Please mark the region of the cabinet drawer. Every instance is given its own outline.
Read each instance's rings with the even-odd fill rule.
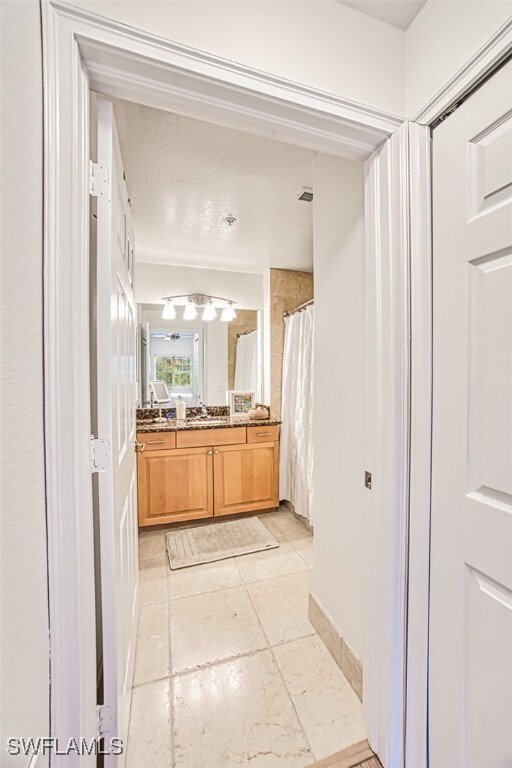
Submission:
[[[176,444],[178,448],[203,447],[229,445],[246,443],[246,427],[227,427],[229,428],[213,429],[184,430],[177,432],[177,440]]]
[[[247,443],[271,442],[275,442],[279,440],[280,429],[279,425],[274,425],[272,426],[250,427],[247,428]]]
[[[139,432],[137,435],[137,442],[144,444],[143,452],[154,450],[174,449],[176,446],[176,432],[159,432],[143,433]]]

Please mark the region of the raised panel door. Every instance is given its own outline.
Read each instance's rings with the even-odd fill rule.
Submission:
[[[267,443],[217,447],[214,453],[215,516],[219,516],[274,507],[278,506],[278,443],[271,442]]]
[[[213,513],[213,473],[212,448],[202,448],[153,451],[138,454],[139,525],[144,526],[211,517]]]
[[[99,100],[98,105],[98,161],[108,171],[108,191],[97,200],[96,337],[97,417],[99,437],[107,439],[112,449],[111,467],[98,474],[98,490],[102,612],[102,648],[104,703],[109,709],[112,721],[112,732],[126,745],[134,668],[138,614],[138,566],[135,440],[136,386],[135,355],[136,346],[134,297],[126,255],[126,230],[130,220],[130,209],[112,106],[110,102]],[[123,768],[126,749],[123,755],[105,754],[104,768]]]
[[[512,61],[496,73],[433,132],[433,392],[432,523],[429,688],[429,755],[432,768],[505,768],[512,765],[512,115]]]

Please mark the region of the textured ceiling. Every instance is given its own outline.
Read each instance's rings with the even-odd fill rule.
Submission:
[[[312,164],[315,152],[128,102],[114,100],[114,107],[132,210],[136,241],[136,259],[140,261],[246,271],[261,271],[267,267],[312,270],[312,204],[297,201],[296,194],[301,186],[312,186]],[[238,221],[229,228],[222,220],[232,214]]]
[[[338,0],[338,2],[367,14],[401,29],[406,30],[427,0]]]

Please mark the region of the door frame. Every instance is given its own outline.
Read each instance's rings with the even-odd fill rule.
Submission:
[[[410,223],[409,204],[410,124],[406,121],[365,163],[366,291],[366,467],[371,471],[372,479],[366,502],[370,583],[371,629],[367,659],[363,673],[363,712],[368,740],[384,766],[404,766],[406,701],[408,552],[411,400],[410,295]]]
[[[88,300],[88,86],[114,95],[256,133],[273,136],[292,143],[355,160],[364,160],[405,122],[400,118],[170,42],[55,0],[43,0],[43,16],[45,108],[45,228],[48,233],[45,248],[45,363],[48,418],[46,436],[47,460],[55,472],[48,485],[50,628],[52,647],[80,648],[81,668],[78,678],[71,681],[60,653],[52,654],[52,721],[55,734],[63,738],[83,731],[83,725],[96,705],[92,654],[87,652],[94,632],[94,605],[86,595],[94,594],[92,564],[92,527],[85,530],[85,522],[92,518],[88,448],[89,437]],[[375,719],[393,720],[403,743],[403,696],[392,713],[387,712],[387,702],[367,709],[374,749],[387,754],[385,727],[373,728]],[[401,638],[392,669],[385,677],[386,685],[402,685],[405,654],[404,608],[383,618],[391,626],[400,626]],[[402,339],[408,339],[408,303],[404,295],[396,296],[398,325],[387,323],[378,343],[398,332]],[[386,378],[387,389],[380,398],[381,403],[394,392],[393,377],[403,382],[408,360],[397,358]],[[385,486],[391,495],[382,506],[395,511],[402,521],[408,516],[405,496],[396,497],[392,481]],[[60,620],[71,608],[86,621],[92,636],[83,637],[80,625],[63,626]],[[393,649],[382,643],[372,644],[386,652],[373,654],[368,665],[386,666]],[[394,170],[397,188],[407,179],[405,155],[399,153]],[[391,412],[406,419],[408,405],[385,409],[384,431],[393,429]],[[395,300],[390,284],[381,280],[377,288],[386,294],[383,302],[389,307]],[[385,576],[392,573],[390,550],[383,577],[377,581],[385,594]],[[68,380],[72,372],[69,398],[63,398],[59,382]],[[73,426],[65,451],[59,438],[71,422]],[[377,638],[382,630],[374,620],[371,632]],[[69,578],[79,563],[80,581]],[[399,253],[407,261],[407,248],[405,242]],[[409,425],[402,422],[400,432],[405,437]],[[399,266],[401,277],[408,272],[402,261]],[[406,451],[405,441],[399,448],[402,459]],[[65,713],[58,705],[67,700]],[[74,215],[68,215],[70,201]]]
[[[351,159],[365,159],[401,127],[404,119],[170,41],[55,0],[42,0],[44,80],[44,278],[45,420],[52,701],[51,708],[52,735],[64,740],[96,734],[94,562],[90,462],[90,438],[88,192],[89,86],[113,95],[266,136],[271,129],[275,138]],[[366,690],[372,706],[364,705],[370,742],[378,754],[397,757],[396,766],[403,765],[406,697],[408,714],[412,695],[426,694],[426,659],[420,647],[414,661],[406,651],[407,612],[411,631],[412,588],[407,609],[407,556],[409,544],[409,494],[417,500],[420,509],[417,542],[421,563],[428,563],[428,547],[422,539],[428,526],[430,476],[419,436],[426,433],[428,407],[419,413],[431,390],[421,386],[416,407],[410,412],[411,360],[418,370],[431,371],[429,352],[409,342],[409,323],[429,335],[429,264],[430,260],[428,130],[412,126],[400,131],[386,155],[393,193],[387,195],[376,173],[371,191],[376,218],[373,227],[385,225],[398,258],[391,261],[391,281],[379,271],[374,296],[394,311],[374,341],[380,361],[394,339],[393,365],[372,381],[372,402],[381,404],[380,436],[394,434],[399,456],[383,455],[384,444],[370,428],[375,461],[383,474],[380,507],[387,510],[392,522],[391,549],[376,562],[377,595],[386,597],[397,584],[401,595],[379,617],[371,615],[374,653],[368,657]],[[426,754],[426,721],[420,708],[410,713],[415,725],[408,738],[407,754]],[[428,626],[428,584],[412,584],[422,603],[416,627]],[[422,225],[418,244],[408,239],[411,220]],[[93,765],[93,756],[76,758],[73,764]],[[415,664],[420,671],[412,688],[409,671]],[[410,314],[409,266],[413,269],[411,287],[414,311]],[[384,249],[371,255],[379,266]],[[401,208],[394,218],[391,206],[398,200]],[[382,643],[382,621],[389,630]],[[368,323],[375,328],[372,304]],[[412,368],[412,389],[419,377]],[[378,544],[375,530],[372,545],[375,552]],[[409,484],[409,454],[413,457]],[[441,110],[443,94],[435,107]],[[409,187],[409,165],[413,170]]]

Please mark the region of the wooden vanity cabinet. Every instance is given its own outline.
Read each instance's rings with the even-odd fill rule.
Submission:
[[[214,502],[215,516],[227,515],[279,506],[278,479],[279,444],[275,442],[252,443],[219,447],[214,449]]]
[[[139,525],[144,526],[212,517],[213,513],[213,449],[209,447],[183,449],[146,451],[138,454],[138,507]]]
[[[243,426],[226,429],[192,430],[171,432],[138,433],[137,441],[145,447],[137,453],[138,471],[138,511],[140,527],[254,511],[279,506],[278,480],[279,460],[279,426],[247,428]]]

